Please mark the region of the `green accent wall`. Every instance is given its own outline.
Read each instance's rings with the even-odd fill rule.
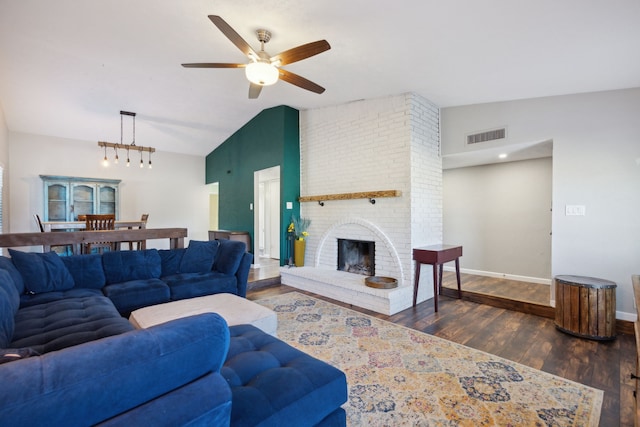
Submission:
[[[252,244],[255,242],[254,231],[254,211],[250,209],[250,204],[254,202],[254,172],[279,165],[281,173],[280,180],[281,213],[280,224],[280,264],[284,265],[287,260],[287,248],[286,229],[290,221],[291,215],[299,216],[300,208],[298,200],[300,192],[300,154],[299,111],[287,106],[279,106],[264,110],[248,122],[206,157],[206,184],[219,182],[219,228],[225,230],[250,231]],[[286,210],[286,201],[293,202],[293,209]]]

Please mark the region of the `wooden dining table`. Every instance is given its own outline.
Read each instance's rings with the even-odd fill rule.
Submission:
[[[44,221],[42,224],[45,232],[65,230],[72,231],[78,231],[85,230],[86,226],[85,221]],[[146,228],[146,221],[135,220],[133,221],[115,221],[115,229],[134,229],[139,228],[143,229]]]

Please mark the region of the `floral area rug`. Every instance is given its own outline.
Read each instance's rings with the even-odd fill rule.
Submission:
[[[296,348],[338,367],[346,374],[348,383],[348,401],[345,405],[348,426],[598,426],[604,392],[508,360],[298,293],[293,292],[254,301],[275,311],[278,317],[278,337]]]

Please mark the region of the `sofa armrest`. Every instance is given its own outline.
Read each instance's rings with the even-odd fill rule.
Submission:
[[[212,372],[219,371],[226,357],[229,346],[229,331],[225,320],[217,314],[208,313],[179,319],[147,329],[137,330],[52,352],[39,356],[0,365],[0,420],[11,420],[11,425],[86,425],[98,423],[164,395]]]
[[[252,262],[253,262],[253,253],[245,252],[242,258],[239,266],[236,272],[236,276],[238,291],[238,296],[246,297],[248,277]]]

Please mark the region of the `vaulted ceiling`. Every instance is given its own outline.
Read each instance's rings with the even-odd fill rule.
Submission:
[[[302,110],[413,91],[442,107],[574,93],[640,87],[640,0],[540,0],[536,1],[506,0],[435,0],[387,2],[356,0],[289,0],[267,1],[245,0],[55,0],[0,0],[0,101],[9,130],[91,141],[120,141],[120,110],[136,112],[136,142],[165,151],[205,155],[263,109],[284,104]],[[242,69],[184,69],[181,62],[246,62],[246,58],[206,17],[218,14],[258,51],[260,47],[254,32],[261,27],[273,32],[266,49],[271,55],[311,41],[325,39],[332,45],[329,51],[284,67],[327,88],[321,96],[281,81],[263,89],[259,99],[248,99],[248,83]]]

